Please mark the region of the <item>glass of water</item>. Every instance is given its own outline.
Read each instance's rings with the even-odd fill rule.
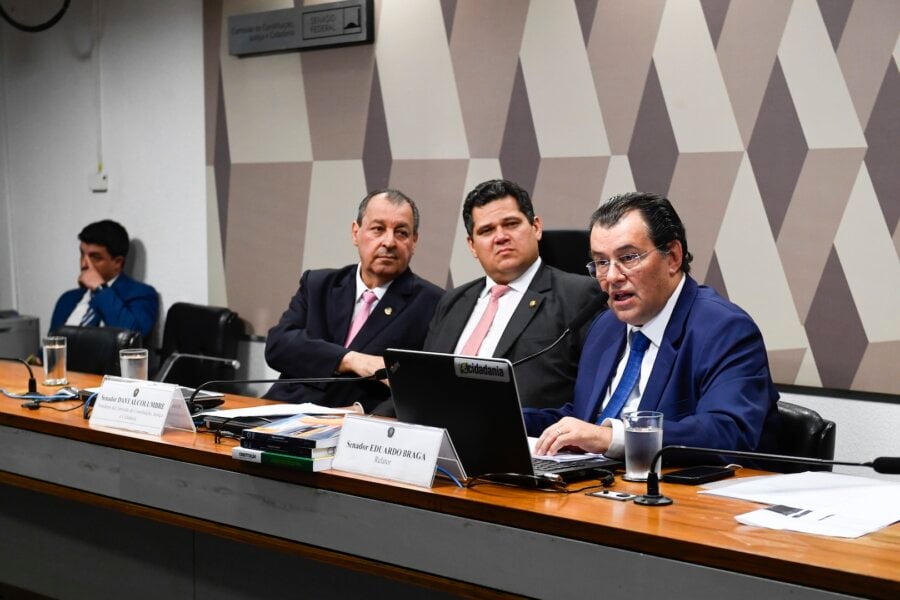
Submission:
[[[119,352],[121,376],[125,378],[146,380],[148,377],[148,349],[123,349]]]
[[[655,411],[637,411],[623,415],[623,420],[625,424],[625,451],[626,473],[623,478],[630,481],[646,481],[653,457],[662,447],[663,413]],[[657,473],[661,465],[657,462]]]
[[[67,341],[66,337],[58,336],[43,337],[43,361],[45,377],[42,383],[48,386],[59,386],[67,384],[67,372],[66,368],[67,356]]]

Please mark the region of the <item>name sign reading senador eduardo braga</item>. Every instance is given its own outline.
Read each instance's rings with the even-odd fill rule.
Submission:
[[[443,457],[440,464],[455,476],[465,478],[446,431],[442,429],[357,415],[347,415],[344,420],[332,468],[425,487],[431,487],[439,457]]]

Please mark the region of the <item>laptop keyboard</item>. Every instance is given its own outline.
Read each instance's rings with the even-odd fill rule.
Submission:
[[[533,467],[536,472],[547,472],[551,473],[576,470],[585,467],[590,468],[598,466],[598,462],[596,457],[590,457],[582,460],[559,462],[553,460],[532,458]]]

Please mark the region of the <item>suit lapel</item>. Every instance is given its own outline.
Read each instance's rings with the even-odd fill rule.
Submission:
[[[541,306],[545,300],[545,293],[551,291],[551,272],[542,264],[516,308],[499,340],[494,353],[494,357],[502,357],[507,355],[511,348],[541,308]]]
[[[657,410],[659,406],[665,387],[670,378],[677,354],[680,347],[687,319],[694,301],[697,295],[698,287],[693,279],[685,275],[686,279],[680,295],[666,328],[662,344],[658,352],[649,378],[645,388],[642,392],[639,410]]]
[[[445,317],[436,333],[434,340],[429,342],[428,349],[436,352],[453,353],[461,335],[479,298],[480,292],[484,289],[485,281],[483,277],[468,285],[467,289],[463,290],[452,306],[448,306],[445,313]]]
[[[411,272],[408,268],[401,276],[394,280],[383,297],[374,308],[366,321],[351,343],[350,348],[356,350],[367,347],[369,343],[403,311],[413,290],[414,279]]]
[[[328,320],[328,327],[335,343],[344,344],[349,328],[355,305],[356,284],[355,286],[356,266],[345,273],[329,293],[329,301],[334,310],[326,311]]]

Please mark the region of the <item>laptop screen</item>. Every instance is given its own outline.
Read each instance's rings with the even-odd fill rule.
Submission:
[[[447,429],[468,476],[478,476],[487,473],[534,473],[512,365],[507,359],[477,358],[409,350],[387,349],[384,354],[397,416],[402,421]]]

